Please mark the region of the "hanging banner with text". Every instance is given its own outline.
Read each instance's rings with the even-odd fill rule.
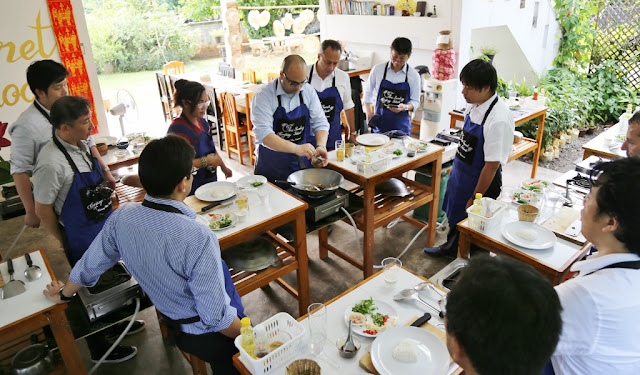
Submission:
[[[69,70],[68,85],[70,94],[84,97],[90,101],[92,113],[92,121],[95,127],[92,133],[98,133],[98,123],[93,96],[82,50],[79,40],[72,8],[70,0],[47,0],[53,30],[57,43],[62,64]]]

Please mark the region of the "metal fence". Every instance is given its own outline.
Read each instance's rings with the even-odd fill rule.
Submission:
[[[623,69],[630,85],[636,90],[640,90],[640,0],[601,0],[596,21],[596,34],[594,38],[589,73],[595,72],[594,66],[605,60],[614,59]]]

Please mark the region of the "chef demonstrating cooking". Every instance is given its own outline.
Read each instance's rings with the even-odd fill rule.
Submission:
[[[364,99],[369,125],[373,133],[384,133],[395,130],[400,131],[406,135],[411,136],[411,120],[409,112],[418,107],[420,103],[421,83],[419,73],[407,64],[412,52],[412,43],[408,38],[398,37],[392,43],[390,50],[390,61],[375,65],[370,73],[367,87],[364,93]]]
[[[307,66],[305,60],[298,55],[289,55],[284,59],[279,78],[271,81],[256,93],[252,102],[251,120],[254,126],[256,140],[259,144],[255,174],[263,175],[271,182],[278,180],[286,180],[291,173],[300,169],[297,157],[306,158],[311,161],[314,157],[320,158],[322,167],[328,164],[327,147],[327,141],[329,125],[315,89],[307,83]],[[308,134],[314,134],[316,142],[315,147],[307,137],[306,127],[312,131]]]
[[[458,147],[443,203],[443,209],[446,213],[450,227],[446,243],[437,247],[424,247],[425,253],[434,256],[455,255],[457,251],[459,234],[455,226],[467,216],[466,209],[471,206],[476,193],[495,199],[500,195],[502,183],[502,165],[506,164],[512,147],[515,123],[508,107],[497,95],[497,72],[490,62],[481,59],[477,59],[468,63],[460,72],[460,79],[463,86],[462,93],[465,99],[470,105],[466,113],[460,145]]]
[[[210,364],[214,374],[238,374],[232,363],[232,356],[238,352],[232,341],[240,332],[240,318],[245,317],[243,305],[233,283],[227,266],[221,258],[218,239],[210,229],[196,222],[196,213],[182,202],[189,194],[197,168],[193,167],[194,149],[181,137],[171,135],[152,141],[144,149],[139,160],[139,174],[141,182],[147,193],[142,203],[130,203],[123,205],[109,217],[101,231],[77,264],[73,268],[66,286],[57,280],[48,285],[44,295],[61,304],[61,297],[70,297],[82,287],[94,285],[101,274],[122,259],[155,306],[165,316],[161,319],[167,327],[170,341],[184,351],[193,354]]]
[[[111,194],[112,190],[107,187],[100,164],[89,152],[87,141],[94,127],[91,118],[90,103],[84,97],[64,96],[55,101],[51,108],[50,117],[55,130],[52,140],[44,146],[40,152],[34,172],[34,196],[36,213],[45,229],[53,235],[62,244],[69,263],[73,266],[78,262],[102,228],[106,220],[112,214]],[[108,350],[111,345],[105,338],[105,333],[101,331],[86,337],[92,361],[97,362]],[[137,348],[133,346],[118,345],[106,358],[105,363],[118,363],[133,358],[137,352]],[[131,328],[135,332],[142,330],[145,322],[139,321]]]
[[[354,142],[357,132],[349,129],[355,129],[354,109],[355,105],[351,95],[351,85],[349,75],[345,72],[337,68],[342,52],[342,47],[339,42],[332,40],[326,40],[322,42],[317,62],[309,66],[308,82],[315,88],[330,126],[327,144],[327,149],[331,150],[335,149],[335,141],[343,139],[341,133],[343,126]],[[341,110],[345,112],[346,123],[341,124]],[[311,129],[308,127],[309,136],[315,145],[315,136],[311,134]]]

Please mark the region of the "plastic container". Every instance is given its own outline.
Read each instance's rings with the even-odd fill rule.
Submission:
[[[379,173],[387,169],[392,156],[376,152],[371,152],[362,156],[359,155],[352,158],[356,163],[358,173],[368,176]],[[370,161],[367,163],[367,155]]]
[[[281,366],[289,362],[304,350],[304,345],[298,345],[306,331],[303,325],[298,322],[287,313],[282,312],[273,316],[257,326],[264,326],[268,338],[277,335],[280,331],[284,331],[291,335],[291,340],[279,347],[262,358],[258,359],[254,359],[241,345],[241,336],[236,337],[234,343],[240,353],[240,358],[250,372],[255,375],[260,374],[267,374]]]
[[[472,210],[473,206],[469,207],[466,211],[468,215],[468,226],[472,229],[485,233],[490,231],[500,225],[503,214],[508,204],[503,202],[499,202],[491,198],[483,197],[482,200],[482,205],[487,207],[487,212],[493,213],[490,218],[484,216],[480,214],[473,213]]]

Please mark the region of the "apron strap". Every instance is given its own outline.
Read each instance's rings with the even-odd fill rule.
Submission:
[[[636,269],[636,270],[640,269],[640,261],[625,261],[627,262],[622,262],[614,263],[597,270],[591,272],[586,275],[590,275],[603,269],[619,268],[628,269]]]
[[[309,78],[308,79],[308,83],[310,84],[312,80],[313,73],[315,65],[316,64],[313,64],[310,70]]]
[[[483,119],[480,125],[483,126],[484,126],[485,122],[488,117],[488,116],[497,102],[498,100],[498,96],[496,96],[496,97],[490,105],[486,113],[485,114]]]
[[[55,135],[52,138],[55,144],[58,148],[63,154],[67,160],[75,174],[79,174],[80,173],[76,165],[66,150],[60,142]],[[88,163],[92,171],[94,168],[94,164],[92,163]],[[89,160],[93,160],[93,158],[88,152],[87,155],[89,159]]]
[[[142,205],[149,208],[161,211],[173,213],[183,214],[184,213],[177,208],[169,205],[148,201],[149,200],[143,200]]]
[[[387,62],[385,66],[384,72],[383,75],[382,80],[383,82],[386,78],[387,72],[387,70],[389,66],[389,62]]]
[[[39,112],[53,125],[50,116],[41,106],[37,101],[38,100],[34,100],[34,105]]]
[[[407,70],[406,69],[405,79],[405,83],[408,83],[408,76],[409,66],[410,65],[406,64]]]

